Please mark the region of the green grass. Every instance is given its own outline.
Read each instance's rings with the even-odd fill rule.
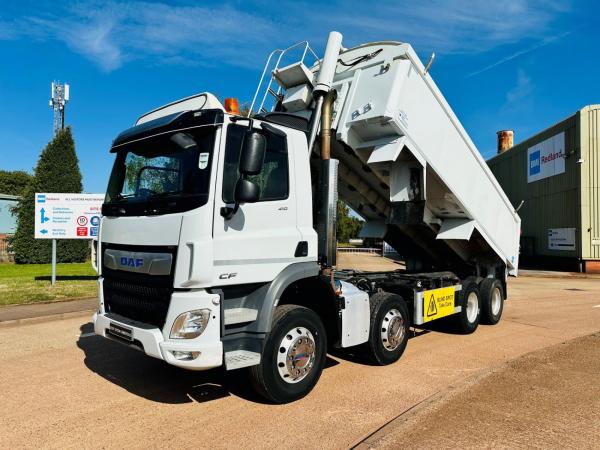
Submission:
[[[8,263],[0,263],[0,306],[40,302],[57,301],[76,298],[92,297],[97,296],[97,275],[89,262],[85,263],[65,264],[57,264],[57,281],[53,287],[50,282],[51,272],[51,264],[28,264],[20,265]]]

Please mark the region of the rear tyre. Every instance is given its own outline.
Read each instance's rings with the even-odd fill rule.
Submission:
[[[250,375],[252,383],[256,391],[267,399],[280,404],[291,402],[299,399],[305,396],[313,389],[320,377],[325,364],[327,343],[325,330],[321,320],[315,312],[307,308],[295,305],[284,305],[276,308],[271,331],[266,338],[260,364],[250,368]]]
[[[504,295],[502,283],[498,279],[492,278],[485,278],[480,282],[479,287],[481,298],[481,322],[487,324],[493,325],[498,323],[502,315],[503,311]]]
[[[456,331],[462,334],[472,334],[477,328],[480,320],[481,310],[481,302],[478,284],[472,279],[467,278],[463,283],[461,291],[461,303],[462,307],[460,313],[456,314],[452,317],[454,327]]]
[[[378,365],[386,365],[394,363],[401,357],[406,347],[409,335],[410,320],[409,315],[408,308],[404,300],[398,295],[390,293],[383,292],[374,294],[370,298],[371,319],[370,326],[369,339],[365,346],[366,354],[371,361]]]

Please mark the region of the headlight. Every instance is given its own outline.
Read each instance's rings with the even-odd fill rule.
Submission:
[[[170,337],[172,339],[192,339],[197,337],[203,333],[210,318],[211,310],[207,309],[202,309],[200,310],[189,311],[179,315],[174,322],[171,330]]]

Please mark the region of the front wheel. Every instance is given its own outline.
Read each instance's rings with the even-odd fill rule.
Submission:
[[[307,395],[313,388],[319,379],[325,365],[327,344],[325,329],[319,316],[312,310],[296,305],[284,305],[276,308],[271,331],[266,339],[260,364],[250,368],[250,374],[255,390],[264,397],[276,403],[288,403],[299,399]]]

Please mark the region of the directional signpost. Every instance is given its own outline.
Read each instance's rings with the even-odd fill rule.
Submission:
[[[99,234],[101,214],[101,207],[104,200],[104,194],[81,194],[59,193],[35,193],[35,239],[52,239],[52,284],[55,284],[56,276],[56,239],[97,239]]]

